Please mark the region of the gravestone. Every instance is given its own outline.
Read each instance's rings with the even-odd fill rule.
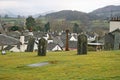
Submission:
[[[77,53],[78,55],[83,54],[87,54],[87,36],[85,34],[81,34],[79,35],[78,36],[77,49]]]
[[[38,56],[46,56],[46,54],[47,42],[44,38],[42,38],[39,40],[38,47]]]
[[[35,39],[31,36],[28,42],[27,48],[26,52],[33,52],[34,48],[34,45]]]

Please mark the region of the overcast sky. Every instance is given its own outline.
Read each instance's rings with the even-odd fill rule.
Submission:
[[[16,11],[27,14],[31,14],[42,13],[49,11],[53,11],[68,10],[76,10],[84,12],[90,12],[98,8],[99,8],[109,5],[120,5],[120,0],[0,0],[0,9],[4,10],[8,9],[6,10],[11,10]]]

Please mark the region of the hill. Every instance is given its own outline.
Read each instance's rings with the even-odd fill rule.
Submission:
[[[5,10],[1,9],[0,12],[0,16],[4,17],[6,15],[10,17],[16,17],[18,16],[9,10],[7,10],[3,9]]]
[[[43,57],[37,56],[37,52],[29,53],[8,53],[5,55],[0,55],[0,80],[120,80],[120,51],[108,51],[92,52],[88,52],[88,54],[86,55],[76,55],[77,52],[75,51],[66,51],[68,52],[63,51],[61,52],[49,52],[48,51],[47,56]],[[38,63],[40,62],[51,62],[48,65],[40,67],[29,67],[26,65],[31,64]]]
[[[89,13],[82,12],[78,11],[66,10],[62,10],[62,11],[51,13],[44,16],[44,17],[50,21],[51,23],[51,20],[55,20],[55,19],[59,20],[63,20],[68,21],[72,23],[78,23],[80,28],[85,31],[93,31],[99,33],[97,34],[101,34],[101,32],[104,31],[108,30],[108,23],[105,23],[103,19],[99,16]],[[55,24],[57,22],[54,21],[53,23]],[[99,30],[100,30],[102,31],[98,31]],[[57,24],[56,26],[58,26]]]
[[[91,14],[96,15],[100,17],[105,17],[105,18],[113,16],[117,16],[115,15],[120,16],[120,6],[117,6],[111,5],[109,6],[108,6],[101,8],[95,10],[90,13]]]
[[[109,5],[111,6],[106,6],[95,10],[89,13],[82,12],[78,11],[66,10],[61,11],[52,13],[45,15],[45,17],[55,19],[61,19],[59,18],[64,19],[71,21],[78,20],[80,20],[85,21],[99,19],[105,19],[112,16],[120,16],[120,6]]]
[[[84,12],[77,11],[67,10],[63,10],[61,11],[52,13],[45,15],[46,18],[59,19],[64,19],[70,21],[78,20],[85,21],[89,21],[90,19],[94,19],[98,18],[96,15],[88,14]]]

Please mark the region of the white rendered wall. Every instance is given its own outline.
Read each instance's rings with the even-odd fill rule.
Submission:
[[[24,52],[26,48],[25,47],[24,41],[25,37],[24,36],[20,36],[20,41],[22,44],[20,46],[20,51],[23,52]]]
[[[110,21],[110,28],[109,32],[111,32],[119,28],[120,30],[120,21]]]
[[[20,36],[20,41],[23,45],[24,43],[24,36]]]
[[[57,44],[52,50],[52,51],[61,50],[62,50]]]

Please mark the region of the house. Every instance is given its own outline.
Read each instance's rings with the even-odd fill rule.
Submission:
[[[105,50],[119,50],[120,48],[120,29],[117,29],[113,31],[106,34],[105,37],[105,45],[104,46]]]
[[[120,50],[120,18],[118,17],[113,17],[112,19],[111,17],[110,24],[110,28],[109,33],[105,34],[105,38],[104,41],[105,45],[104,46],[105,50]]]
[[[77,41],[69,41],[69,49],[72,50],[77,50]]]
[[[61,46],[58,44],[52,43],[48,43],[47,50],[48,51],[59,51],[63,50]]]
[[[0,25],[0,34],[5,34],[5,32],[1,24]]]
[[[7,50],[13,52],[20,52],[20,48],[16,45],[9,45],[5,47],[4,50]]]
[[[89,43],[88,41],[88,51],[100,51],[104,48],[103,47],[104,44],[99,42],[93,43]]]
[[[109,32],[111,32],[117,29],[120,29],[120,17],[112,17],[110,21],[109,20],[109,25],[110,27]]]
[[[14,45],[20,45],[21,43],[19,40],[9,36],[2,34],[0,34],[0,42],[1,50],[2,50],[6,47],[10,45],[12,46],[10,49],[14,47]]]
[[[57,44],[61,47],[65,46],[64,45],[64,44],[60,36],[57,36],[53,38],[53,43]]]
[[[77,38],[74,38],[76,37],[72,35],[70,39],[70,41],[77,41]]]

